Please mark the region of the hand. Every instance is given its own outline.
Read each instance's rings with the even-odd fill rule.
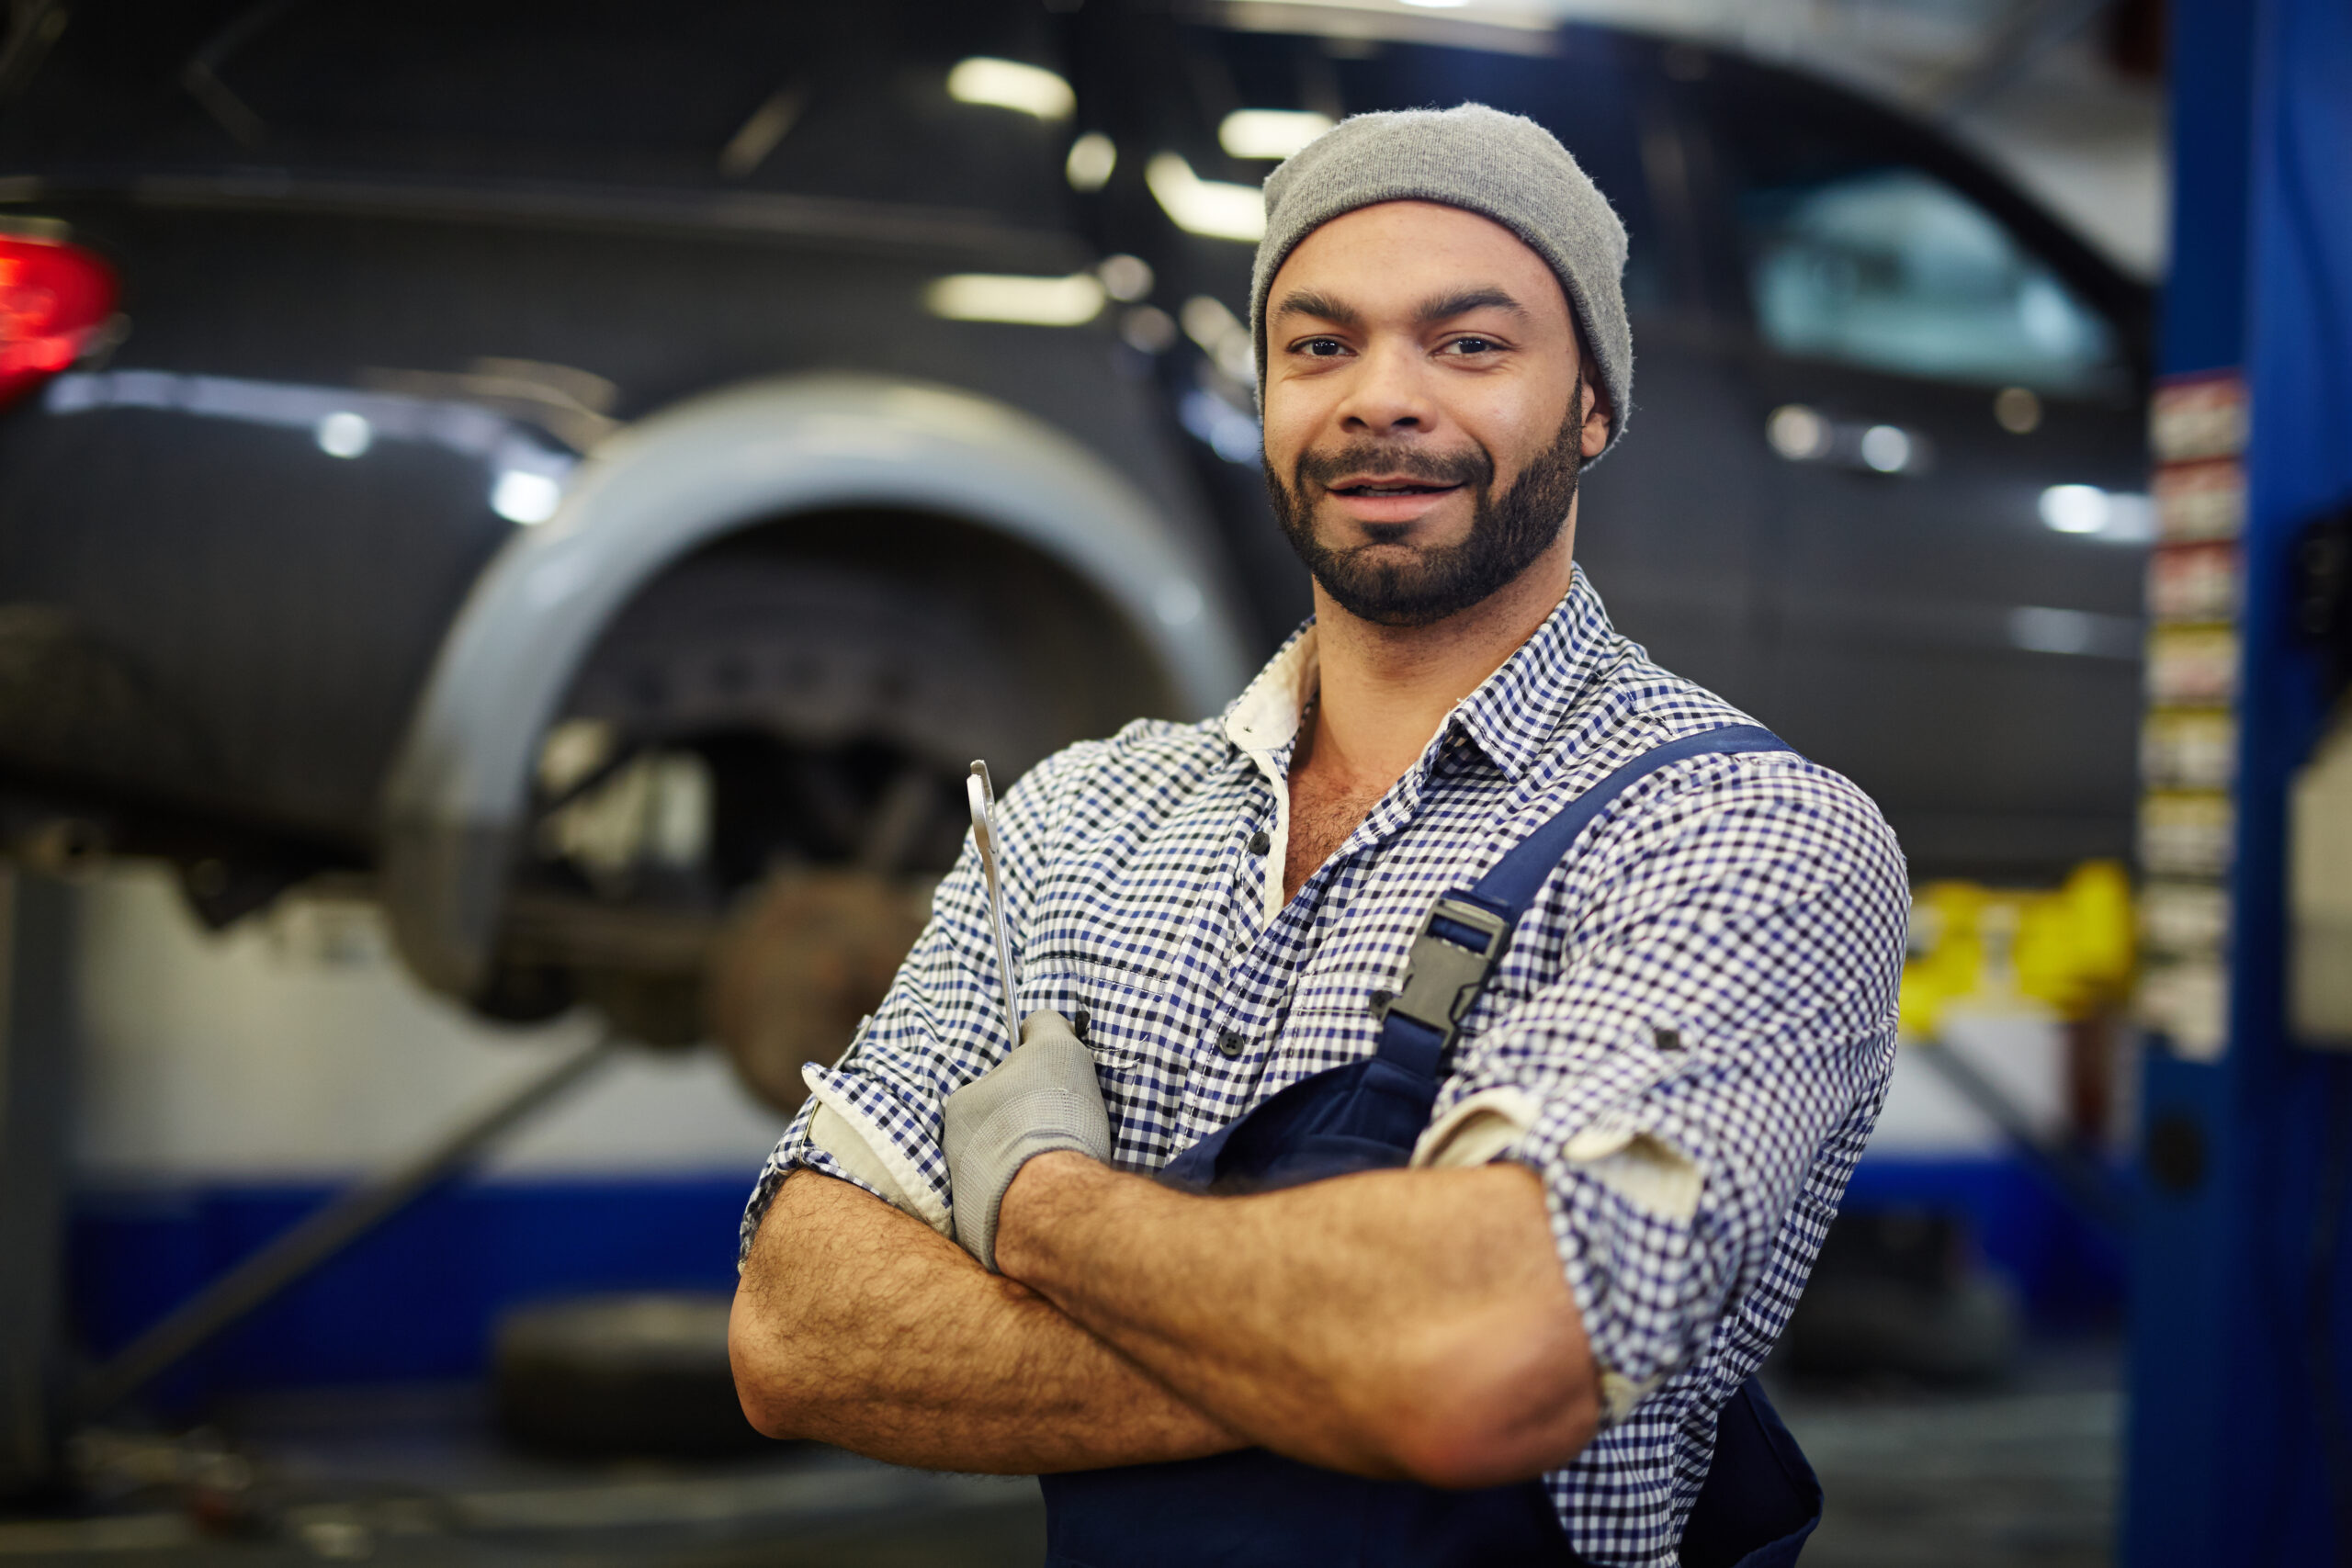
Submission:
[[[1000,1066],[945,1098],[943,1144],[949,1166],[956,1239],[990,1269],[995,1271],[994,1237],[1003,1195],[1025,1162],[1042,1154],[1068,1149],[1106,1162],[1112,1150],[1109,1121],[1091,1053],[1058,1013],[1044,1010],[1030,1014],[1023,1025],[1023,1041]]]

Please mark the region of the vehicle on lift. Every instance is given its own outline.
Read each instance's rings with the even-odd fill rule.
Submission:
[[[1971,156],[1845,90],[1685,43],[1592,28],[1317,5],[556,4],[551,0],[31,0],[0,59],[0,830],[20,856],[167,855],[205,919],[231,922],[311,877],[366,877],[419,977],[494,1016],[541,1016],[584,993],[648,1032],[690,1031],[695,980],[724,913],[778,876],[811,890],[777,929],[911,935],[893,879],[942,869],[960,841],[960,776],[976,755],[1009,777],[1056,747],[1136,716],[1213,712],[1306,609],[1304,578],[1265,512],[1244,314],[1260,182],[1277,158],[1344,113],[1475,98],[1537,118],[1579,156],[1628,222],[1639,407],[1630,442],[1592,472],[1578,552],[1622,627],[1876,795],[1920,872],[2032,878],[2127,848],[2133,789],[2148,298]]]

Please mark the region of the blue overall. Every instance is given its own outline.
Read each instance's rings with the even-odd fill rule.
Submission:
[[[1048,1568],[1419,1568],[1589,1567],[1570,1545],[1541,1479],[1473,1492],[1344,1475],[1254,1449],[1193,1461],[1042,1476],[1048,1514]],[[1194,1190],[1233,1192],[1284,1187],[1362,1170],[1403,1166],[1428,1123],[1455,1032],[1535,895],[1589,822],[1625,787],[1657,768],[1694,755],[1788,749],[1761,728],[1737,725],[1686,737],[1638,756],[1581,795],[1509,853],[1469,890],[1439,897],[1413,943],[1404,990],[1385,1005],[1375,1055],[1304,1079],[1173,1158],[1162,1179]],[[1803,1454],[1751,1378],[1721,1412],[1712,1468],[1687,1525],[1679,1557],[1684,1568],[1786,1568],[1820,1518],[1821,1489]]]

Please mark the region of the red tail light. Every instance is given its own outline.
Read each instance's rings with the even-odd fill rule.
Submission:
[[[74,363],[88,348],[114,314],[119,290],[113,270],[96,254],[65,243],[0,234],[0,405],[6,405]]]

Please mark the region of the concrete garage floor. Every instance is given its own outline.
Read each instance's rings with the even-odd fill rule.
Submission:
[[[821,1449],[794,1447],[729,1461],[579,1464],[519,1455],[497,1443],[476,1390],[447,1388],[317,1393],[253,1401],[222,1414],[232,1446],[115,1437],[82,1450],[85,1470],[112,1494],[103,1511],[77,1518],[0,1519],[0,1568],[36,1564],[250,1565],[348,1562],[582,1568],[1033,1568],[1043,1557],[1042,1515],[1032,1483],[907,1472]],[[2117,1350],[2100,1344],[2039,1348],[2003,1388],[1960,1394],[1898,1389],[1776,1387],[1775,1399],[1824,1476],[1828,1517],[1804,1556],[1807,1568],[2100,1568],[2109,1562],[2117,1492]]]
[[[2032,1347],[2014,1376],[1999,1388],[1965,1393],[1902,1389],[1814,1389],[1774,1382],[1773,1400],[1821,1475],[1827,1501],[1824,1520],[1803,1556],[1806,1568],[2105,1568],[2111,1561],[2120,1480],[2120,1348],[2109,1341]]]
[[[81,1446],[77,1453],[96,1487],[116,1491],[105,1512],[73,1519],[0,1519],[0,1568],[41,1563],[200,1568],[343,1562],[517,1568],[1035,1568],[1044,1553],[1043,1514],[1034,1482],[905,1472],[812,1445],[785,1445],[738,1459],[573,1462],[517,1453],[495,1437],[483,1394],[470,1386],[331,1391],[252,1400],[220,1413],[228,1442],[198,1437],[170,1445],[119,1433]]]

